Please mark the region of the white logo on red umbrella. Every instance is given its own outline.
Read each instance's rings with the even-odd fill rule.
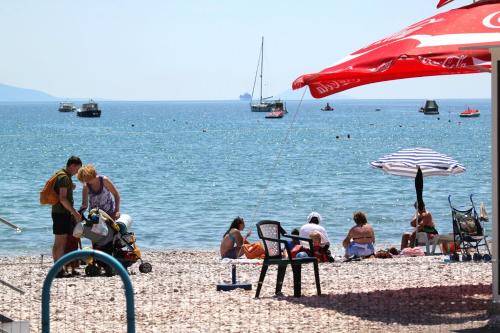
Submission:
[[[360,82],[362,80],[358,79],[342,79],[338,80],[332,80],[319,83],[315,84],[315,89],[321,94],[327,94],[332,91],[334,91],[340,88],[352,85]]]
[[[485,17],[482,22],[484,26],[488,27],[489,28],[500,28],[500,11],[497,11]]]

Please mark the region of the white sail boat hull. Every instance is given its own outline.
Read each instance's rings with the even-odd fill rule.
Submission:
[[[262,88],[263,82],[262,84],[263,72],[263,57],[264,41],[264,37],[262,37],[261,47],[259,61],[260,59],[259,65],[258,63],[254,84],[252,91],[252,96],[255,89],[255,85],[257,80],[257,73],[260,68],[260,97],[258,101],[254,101],[250,103],[251,111],[256,112],[270,112],[277,108],[284,111],[286,114],[286,107],[281,100],[270,100],[271,97],[263,98],[262,95]]]

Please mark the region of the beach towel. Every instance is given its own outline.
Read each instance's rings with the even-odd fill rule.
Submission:
[[[406,248],[402,250],[400,254],[406,256],[413,256],[411,257],[418,256],[423,256],[425,255],[424,251],[420,248],[419,247],[415,247],[413,248]]]

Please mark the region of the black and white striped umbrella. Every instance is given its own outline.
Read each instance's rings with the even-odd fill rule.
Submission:
[[[373,168],[380,169],[389,174],[407,177],[416,177],[418,167],[420,166],[424,177],[433,176],[446,176],[452,174],[458,174],[463,172],[466,170],[464,166],[450,157],[427,148],[412,148],[408,149],[403,149],[392,154],[387,155],[376,161],[369,163]]]

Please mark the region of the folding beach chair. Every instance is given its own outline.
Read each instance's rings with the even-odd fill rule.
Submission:
[[[479,260],[483,257],[479,249],[481,247],[485,247],[487,252],[488,259],[492,257],[487,242],[487,237],[485,234],[484,225],[482,224],[478,214],[477,214],[473,200],[473,195],[470,194],[471,208],[464,210],[460,210],[454,207],[451,202],[451,195],[448,196],[449,205],[452,211],[452,219],[455,244],[455,254],[458,246],[462,255],[469,259],[471,250],[476,251],[473,255],[475,260]]]
[[[311,238],[305,238],[293,235],[288,235],[277,221],[264,220],[257,223],[257,228],[258,234],[264,245],[265,249],[265,257],[263,262],[255,297],[258,298],[269,265],[278,265],[278,269],[275,294],[281,294],[282,285],[286,271],[287,265],[291,265],[293,273],[294,293],[295,297],[301,297],[301,264],[313,263],[317,294],[321,295],[318,261],[315,257],[292,258],[290,249],[286,245],[288,242],[280,237],[284,237],[309,242],[311,249],[313,244]],[[288,255],[285,258],[282,253],[282,244]]]
[[[430,238],[428,234],[424,232],[417,232],[416,237],[416,246],[425,246],[426,249],[425,254],[428,255],[433,255],[435,254],[435,250],[439,242],[439,235],[434,235],[434,237]]]

